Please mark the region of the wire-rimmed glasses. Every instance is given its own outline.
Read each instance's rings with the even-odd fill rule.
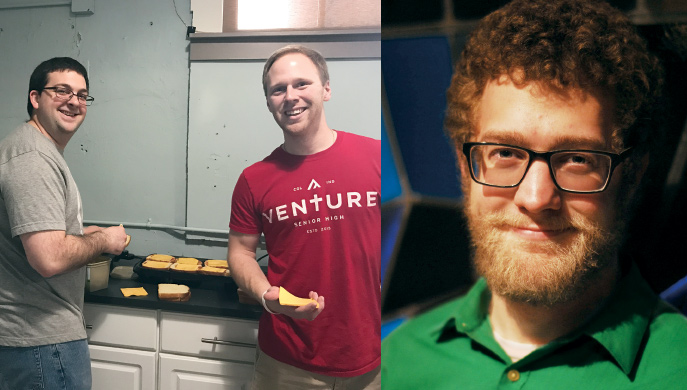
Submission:
[[[56,96],[59,100],[66,101],[71,100],[72,96],[76,96],[78,101],[80,105],[90,106],[95,98],[84,93],[78,93],[74,92],[68,88],[61,86],[55,86],[53,87],[45,87],[40,90],[53,90]]]

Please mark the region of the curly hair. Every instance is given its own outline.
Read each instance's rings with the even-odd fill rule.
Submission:
[[[447,94],[446,131],[459,151],[473,134],[475,115],[487,83],[506,74],[516,85],[522,86],[533,82],[555,91],[578,89],[589,93],[600,92],[613,98],[615,105],[612,146],[617,151],[630,146],[645,152],[656,137],[650,136],[655,124],[653,120],[663,82],[663,71],[656,57],[649,53],[644,42],[630,22],[620,11],[601,1],[553,0],[516,0],[485,17],[471,34],[458,62]]]

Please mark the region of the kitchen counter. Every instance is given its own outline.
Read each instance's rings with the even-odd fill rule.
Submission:
[[[175,302],[160,300],[157,296],[157,283],[125,279],[118,279],[109,277],[108,288],[92,292],[85,291],[85,302],[92,303],[138,308],[155,309],[185,313],[255,320],[259,319],[263,309],[258,305],[244,304],[239,302],[237,292],[237,286],[231,277],[224,283],[203,282],[196,285],[189,285],[191,293],[190,299],[185,302]],[[144,287],[149,295],[141,297],[125,297],[119,288]],[[128,260],[122,259],[116,262],[114,266],[132,266],[141,259],[136,258]]]

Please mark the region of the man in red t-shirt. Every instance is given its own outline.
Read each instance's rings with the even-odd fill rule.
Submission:
[[[265,311],[260,321],[258,354],[252,389],[328,389],[344,386],[348,389],[380,389],[380,341],[381,313],[380,274],[381,248],[380,239],[381,213],[380,209],[381,177],[380,141],[329,128],[325,119],[324,102],[329,100],[331,92],[326,62],[318,52],[300,45],[290,45],[276,51],[266,62],[263,73],[263,86],[269,110],[284,133],[284,143],[263,160],[245,169],[237,182],[232,199],[228,257],[232,275],[239,286],[263,304]],[[256,263],[256,251],[261,233],[264,237],[270,258],[267,278]],[[297,296],[312,298],[311,302],[301,306],[283,306],[279,304],[280,286]]]

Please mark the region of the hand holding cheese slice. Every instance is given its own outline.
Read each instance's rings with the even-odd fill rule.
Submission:
[[[309,298],[303,298],[297,297],[292,294],[282,287],[280,285],[279,290],[279,304],[285,306],[303,306],[308,304],[312,302],[316,302],[316,308],[319,308],[319,303],[313,299]]]

